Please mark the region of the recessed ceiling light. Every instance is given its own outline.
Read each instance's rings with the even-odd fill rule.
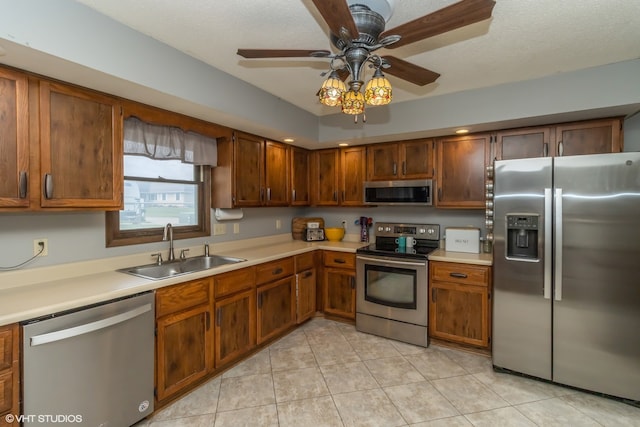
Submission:
[[[291,143],[295,141],[293,138],[284,138],[283,141],[289,143]]]
[[[349,143],[340,143],[337,145],[342,146],[349,146]]]
[[[465,134],[469,132],[469,130],[467,129],[459,129],[455,131],[457,135],[458,134]]]

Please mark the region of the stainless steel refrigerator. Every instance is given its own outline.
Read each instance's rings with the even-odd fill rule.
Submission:
[[[640,402],[640,152],[496,161],[494,184],[494,243],[493,366],[575,387]]]

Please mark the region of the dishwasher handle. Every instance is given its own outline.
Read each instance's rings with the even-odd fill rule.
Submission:
[[[30,338],[30,343],[31,347],[58,341],[78,336],[109,327],[126,321],[139,316],[152,310],[152,305],[148,303],[129,311],[110,317],[101,320],[88,323],[74,327],[48,333],[35,336]]]

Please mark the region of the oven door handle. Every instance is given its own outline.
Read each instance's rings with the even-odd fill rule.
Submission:
[[[368,261],[376,263],[384,263],[397,265],[410,266],[419,266],[421,267],[426,266],[426,262],[415,261],[417,262],[405,261],[399,261],[391,260],[384,258],[374,258],[363,256],[357,256],[358,260]]]

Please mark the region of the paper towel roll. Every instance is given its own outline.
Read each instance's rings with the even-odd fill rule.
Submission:
[[[219,221],[236,220],[243,218],[243,209],[228,209],[216,208],[214,214],[215,218]]]

